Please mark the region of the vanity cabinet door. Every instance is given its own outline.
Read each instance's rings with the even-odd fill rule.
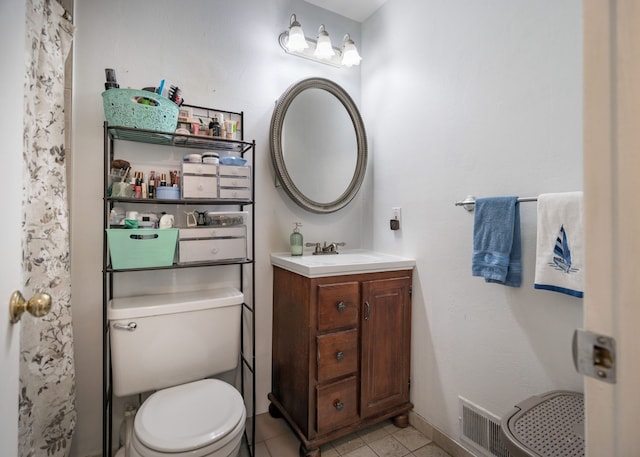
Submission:
[[[411,315],[410,298],[410,278],[402,277],[395,279],[385,279],[362,282],[362,288],[361,349],[362,353],[361,366],[361,417],[367,417],[409,401],[410,333],[410,319]]]

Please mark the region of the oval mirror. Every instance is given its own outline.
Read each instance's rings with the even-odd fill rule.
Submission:
[[[367,141],[363,122],[357,107],[347,92],[338,84],[323,78],[309,78],[294,84],[285,91],[278,101],[271,120],[270,137],[271,155],[277,177],[284,190],[294,202],[306,210],[317,213],[327,213],[337,211],[349,203],[356,196],[364,178],[367,162]]]

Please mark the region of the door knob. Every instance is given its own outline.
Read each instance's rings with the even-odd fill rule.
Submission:
[[[10,322],[15,323],[19,322],[22,315],[26,310],[35,317],[41,317],[45,315],[50,311],[52,299],[50,295],[46,293],[37,293],[30,299],[26,301],[20,291],[14,291],[11,296],[9,305],[10,311]]]

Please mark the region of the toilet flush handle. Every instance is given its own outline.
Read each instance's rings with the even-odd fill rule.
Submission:
[[[117,329],[131,331],[135,331],[137,328],[137,323],[135,322],[129,322],[129,323],[125,325],[126,324],[114,323],[112,328]]]

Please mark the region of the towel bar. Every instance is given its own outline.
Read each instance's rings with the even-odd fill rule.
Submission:
[[[476,197],[469,195],[463,200],[455,202],[455,206],[463,206],[466,210],[470,212],[474,210],[474,208]],[[521,197],[516,200],[519,202],[535,202],[539,199],[536,197]]]

